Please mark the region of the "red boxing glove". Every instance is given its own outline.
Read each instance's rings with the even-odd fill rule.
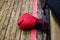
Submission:
[[[19,24],[20,29],[26,30],[27,29],[38,28],[43,29],[42,27],[43,25],[43,21],[38,19],[35,17],[27,13],[25,13],[19,18],[18,22],[18,26]],[[39,22],[39,23],[38,24],[38,22]],[[38,26],[39,27],[37,27],[37,26]],[[44,26],[44,28],[45,28],[45,27]]]
[[[25,13],[19,18],[18,23],[18,24],[20,28],[21,29],[25,30],[35,28],[39,29],[43,31],[46,31],[48,27],[47,23],[42,21],[43,20],[38,19],[35,17],[27,13]],[[44,25],[44,26],[43,27],[43,25]]]

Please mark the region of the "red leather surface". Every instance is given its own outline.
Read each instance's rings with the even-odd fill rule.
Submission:
[[[25,13],[19,18],[18,22],[18,26],[19,24],[20,29],[27,29],[34,28],[35,24],[38,19],[31,15],[27,13]]]

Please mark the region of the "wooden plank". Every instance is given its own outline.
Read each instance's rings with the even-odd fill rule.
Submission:
[[[0,27],[0,33],[2,34],[0,35],[0,40],[3,40],[4,37],[5,31],[7,25],[6,24],[8,24],[6,23],[6,24],[4,23],[5,22],[5,19],[8,22],[6,19],[8,17],[9,20],[9,16],[6,15],[8,14],[7,12],[9,11],[6,8],[9,8],[9,7],[7,7],[8,6],[6,2],[2,8],[2,11],[0,13],[2,13],[2,16],[1,17],[2,17],[0,24],[1,27]],[[10,1],[9,1],[10,4]],[[3,16],[3,17],[2,16]]]
[[[24,13],[26,5],[26,1],[28,0],[22,0],[22,4],[21,7],[22,5],[21,10],[21,15]],[[20,40],[26,40],[26,31],[22,30],[21,29],[21,33]],[[26,8],[26,10],[27,10],[27,9]]]
[[[28,13],[31,14],[32,12],[33,0],[28,0],[26,4],[27,5]],[[31,37],[30,39],[31,35],[31,30],[27,30],[26,36],[26,40],[31,40]]]
[[[60,21],[58,21],[54,14],[53,15],[52,11],[50,11],[50,18],[51,30],[51,40],[60,40]]]
[[[21,12],[21,14],[25,13],[29,13],[29,11],[32,11],[28,9],[30,8],[29,5],[31,5],[29,0],[23,0]],[[22,30],[21,35],[21,39],[19,40],[30,40],[30,31],[26,31]]]
[[[42,33],[41,30],[38,30],[37,33],[37,40],[43,40],[41,39],[46,40],[46,33]],[[41,17],[42,14],[41,9],[42,11],[41,6],[41,0],[38,0],[38,13],[37,11],[38,15],[38,18],[41,19],[42,19],[42,15]],[[42,34],[44,37],[42,39]]]
[[[15,24],[16,26],[16,28],[15,37],[16,35],[15,40],[20,40],[21,38],[21,31],[17,24],[18,18],[19,18],[21,14],[22,2],[23,1],[19,0],[17,9],[16,10],[16,17],[15,15],[16,19],[15,17],[16,22]]]
[[[16,22],[15,15],[16,13],[15,12],[18,4],[18,0],[17,1],[15,0],[11,0],[11,6],[9,10],[11,10],[9,13],[11,14],[9,19],[9,23],[8,26],[6,30],[6,34],[5,35],[4,40],[14,40],[15,38],[16,26]],[[8,35],[8,36],[7,37],[7,35]]]
[[[37,9],[38,11],[37,10],[38,18],[41,19],[42,19],[41,12],[41,1],[39,0],[37,2],[37,7],[38,5]],[[39,29],[37,32],[37,40],[41,40],[42,37],[41,32]]]

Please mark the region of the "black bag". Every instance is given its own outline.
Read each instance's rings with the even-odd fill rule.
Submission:
[[[48,7],[52,10],[56,17],[60,20],[60,0],[47,0]]]
[[[45,9],[46,5],[48,5],[49,9],[51,9],[52,10],[54,14],[57,18],[58,19],[60,20],[60,0],[46,0],[46,1],[42,8]]]

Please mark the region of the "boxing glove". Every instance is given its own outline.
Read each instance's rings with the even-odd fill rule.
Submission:
[[[38,19],[35,17],[27,13],[24,13],[18,20],[18,22],[19,28],[25,30],[35,28],[40,28],[41,30],[45,30],[46,28],[47,27],[43,27],[43,25],[44,23],[47,24],[44,22],[43,24],[43,20]]]

